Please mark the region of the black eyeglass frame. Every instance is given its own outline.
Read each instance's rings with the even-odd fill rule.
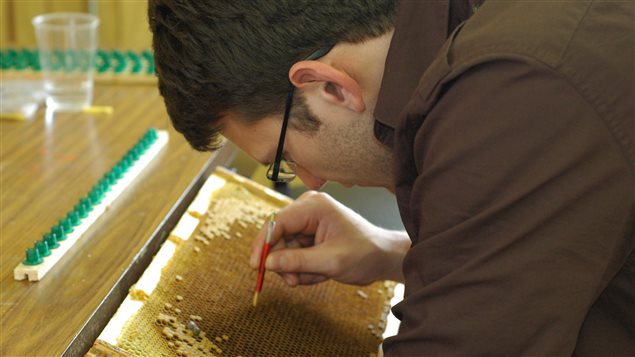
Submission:
[[[295,172],[290,178],[280,179],[280,172],[286,134],[294,94],[295,86],[291,83],[285,106],[284,114],[275,159],[268,169],[266,175],[269,180],[273,182],[289,182],[295,178]],[[327,54],[331,50],[333,46],[319,48],[303,60],[315,60],[320,58]],[[271,176],[269,173],[271,170]]]

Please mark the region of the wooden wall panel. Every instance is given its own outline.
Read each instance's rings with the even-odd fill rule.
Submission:
[[[117,35],[119,31],[118,28],[124,24],[119,25],[118,16],[119,1],[99,1],[97,5],[97,13],[101,20],[99,31],[99,48],[113,48],[117,47],[118,40],[119,40]]]
[[[127,43],[125,47],[129,47],[135,49],[145,49],[151,47],[151,34],[147,19],[147,1],[122,1],[120,4],[122,11],[120,22],[126,25],[121,28],[125,31],[121,35],[122,42]]]
[[[0,47],[6,46],[10,40],[12,36],[11,31],[12,28],[11,19],[9,15],[10,9],[10,3],[7,1],[0,1]]]
[[[45,1],[18,1],[10,0],[12,13],[8,15],[12,18],[12,38],[10,42],[15,44],[20,47],[26,46],[31,47],[35,47],[35,36],[32,24],[31,22],[32,18],[40,14],[47,12]]]
[[[138,50],[146,49],[151,47],[151,35],[148,27],[147,18],[147,0],[133,1],[118,1],[98,2],[98,14],[103,20],[100,36],[100,47],[105,48],[131,49]]]
[[[140,50],[150,48],[151,44],[151,36],[147,22],[147,0],[114,0],[108,1],[86,0],[67,0],[61,1],[39,0],[1,0],[0,5],[0,47],[14,46],[19,47],[35,47],[35,38],[31,20],[36,15],[51,12],[88,12],[90,2],[100,18],[101,22],[99,30],[99,47],[109,49],[114,48]]]

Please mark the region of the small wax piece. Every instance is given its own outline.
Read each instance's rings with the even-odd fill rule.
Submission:
[[[172,331],[169,327],[164,327],[162,331],[162,332],[166,337],[166,338],[170,339],[174,337],[174,335]]]
[[[357,290],[357,293],[361,298],[366,299],[368,298],[368,294],[361,290]]]
[[[114,110],[112,106],[90,106],[83,108],[83,113],[88,114],[97,114],[112,115]]]

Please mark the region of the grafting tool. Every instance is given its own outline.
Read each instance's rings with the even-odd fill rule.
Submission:
[[[271,246],[271,240],[274,229],[276,224],[275,220],[276,216],[275,211],[271,216],[268,226],[267,230],[264,244],[262,252],[257,280],[256,287],[252,303],[254,307],[257,305],[258,298],[262,288],[264,282],[265,270],[266,270],[265,265]]]

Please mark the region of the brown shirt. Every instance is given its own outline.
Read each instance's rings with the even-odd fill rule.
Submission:
[[[393,311],[402,321],[399,334],[383,343],[387,356],[454,355],[635,355],[635,124],[634,102],[635,94],[635,1],[487,1],[465,22],[458,26],[457,16],[469,17],[473,4],[467,1],[402,0],[376,111],[376,136],[394,149],[396,194],[404,223],[413,243],[404,261],[405,298]]]

